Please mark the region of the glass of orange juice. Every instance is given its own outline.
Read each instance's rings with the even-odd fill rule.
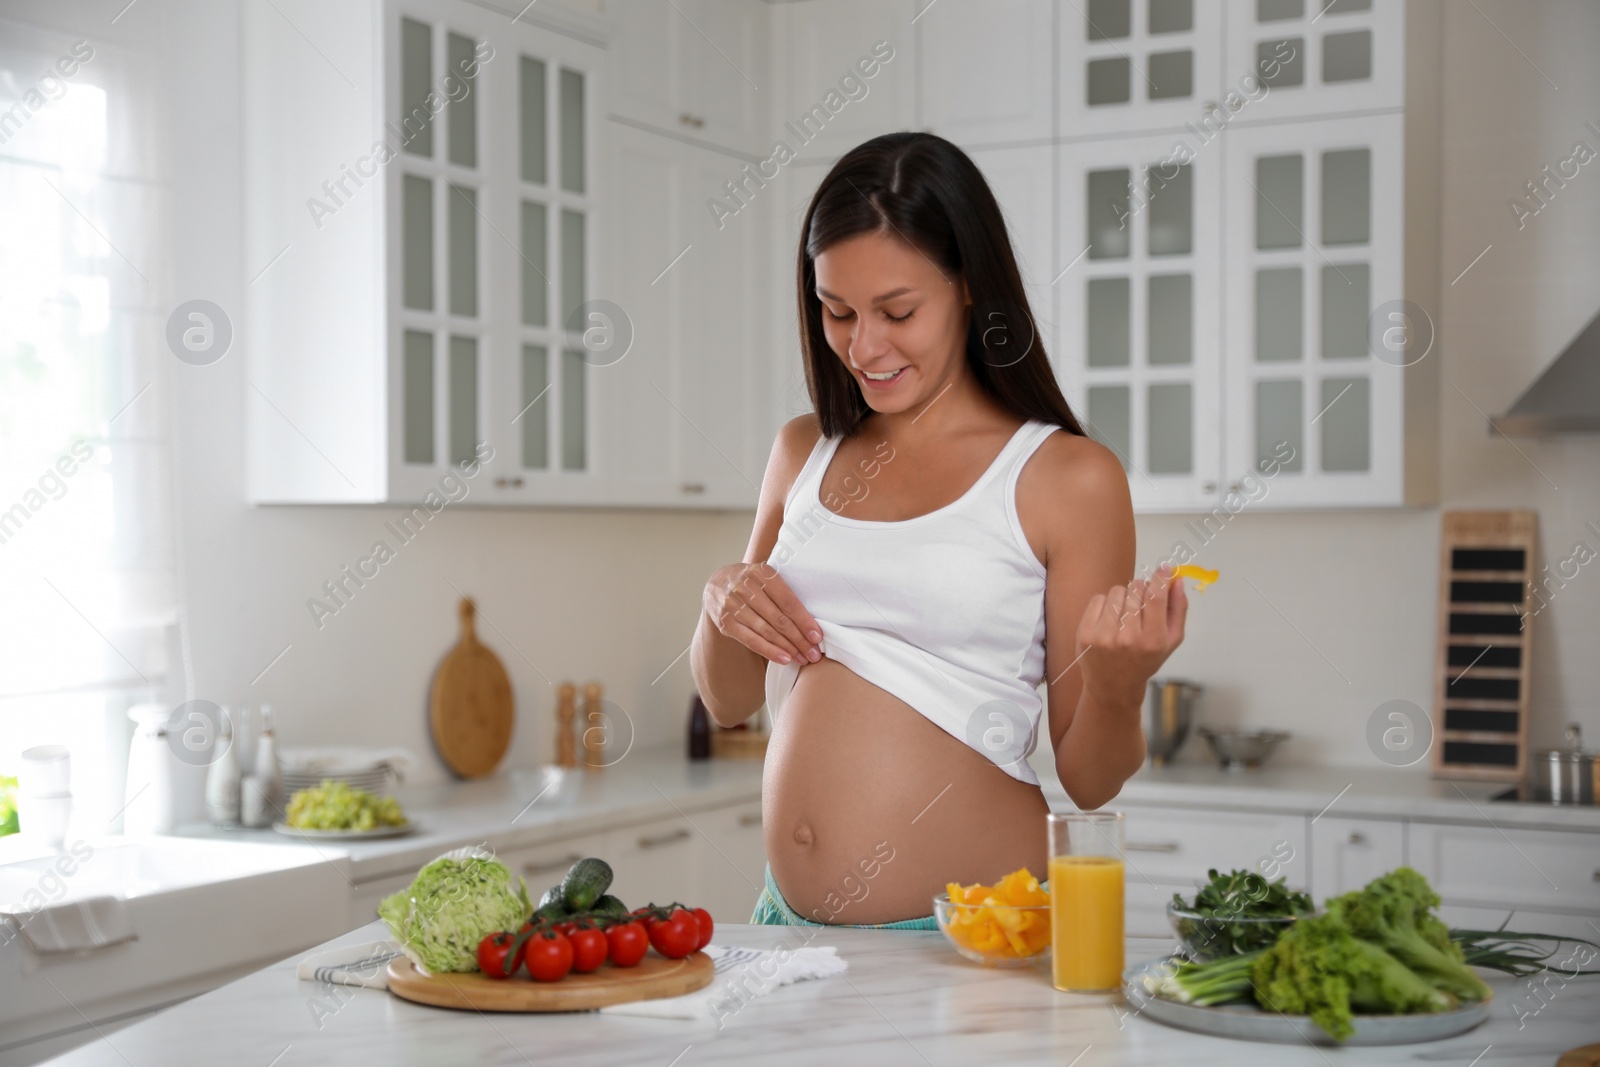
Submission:
[[[1124,962],[1124,822],[1121,812],[1070,813],[1051,813],[1047,817],[1049,840],[1048,878],[1051,904],[1053,985],[1059,990],[1073,992],[1105,992],[1120,989]]]

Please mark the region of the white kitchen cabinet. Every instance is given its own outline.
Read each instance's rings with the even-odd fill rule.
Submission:
[[[1409,827],[1409,864],[1425,876],[1447,904],[1493,908],[1499,907],[1573,913],[1600,920],[1600,836],[1590,833],[1414,821]]]
[[[1088,0],[1081,4],[1067,4],[1059,9],[1059,136],[1063,138],[1115,135],[1181,128],[1185,122],[1197,122],[1215,107],[1222,82],[1222,0]]]
[[[1222,137],[1225,166],[1223,215],[1238,222],[1228,227],[1222,256],[1225,294],[1223,349],[1228,353],[1224,466],[1231,481],[1261,471],[1274,506],[1402,504],[1406,499],[1405,391],[1410,383],[1404,359],[1378,360],[1369,337],[1373,311],[1404,300],[1404,119],[1399,113],[1301,122],[1294,125],[1229,129]]]
[[[710,911],[715,921],[721,923],[747,923],[763,888],[766,859],[760,801],[695,814],[689,817],[697,831],[699,885],[695,899]]]
[[[1001,142],[1048,139],[1054,136],[1052,105],[1054,73],[1052,47],[1056,6],[1047,0],[945,0],[927,7],[917,21],[920,80],[918,88],[921,126],[966,148]]]
[[[982,328],[987,331],[997,326],[1004,328],[1005,343],[1014,346],[1017,359],[1030,340],[1054,358],[1059,340],[1054,286],[1056,252],[1055,195],[1053,190],[1054,150],[1050,144],[1015,148],[972,149],[969,153],[989,184],[1002,210],[1035,322],[1030,329],[1025,323],[1019,327],[995,315],[994,309],[979,313]]]
[[[1406,4],[1386,0],[1227,0],[1224,76],[1229,88],[1239,89],[1243,78],[1257,76],[1267,89],[1245,86],[1255,97],[1244,109],[1250,121],[1337,114],[1403,106],[1405,100]]]
[[[1328,897],[1360,889],[1373,879],[1406,863],[1406,824],[1402,821],[1324,816],[1310,826],[1311,878],[1308,890],[1319,903]]]
[[[1054,357],[1063,390],[1090,434],[1115,451],[1128,473],[1134,505],[1142,510],[1209,509],[1219,494],[1222,438],[1221,281],[1216,267],[1223,254],[1219,211],[1222,158],[1216,150],[1174,157],[1171,138],[1154,136],[1059,144],[1058,223],[1064,272],[1056,285],[1061,331]]]
[[[722,184],[739,179],[744,163],[734,157],[618,123],[610,123],[618,185],[606,274],[608,290],[631,324],[632,346],[624,357],[596,370],[611,398],[610,442],[617,460],[613,484],[618,497],[631,503],[697,507],[753,507],[780,416],[773,361],[763,354],[759,340],[767,275],[762,250],[767,231],[759,191],[751,192],[759,203],[720,215],[711,211],[710,200],[725,197]]]
[[[736,151],[766,153],[773,125],[768,109],[775,85],[770,84],[766,7],[743,0],[605,0],[604,12],[616,22],[619,30],[611,46],[612,114]]]
[[[1121,805],[1125,818],[1125,928],[1150,936],[1166,936],[1171,930],[1164,909],[1176,891],[1191,899],[1211,867],[1223,872],[1236,869],[1254,870],[1271,879],[1285,877],[1291,887],[1302,888],[1308,883],[1308,848],[1305,817],[1296,814],[1178,809]]]
[[[804,160],[831,159],[880,134],[913,128],[916,108],[916,68],[913,20],[918,7],[908,0],[810,0],[806,4],[769,4],[775,92],[773,138],[784,141]]]
[[[594,854],[605,857],[613,868],[614,879],[610,892],[632,908],[649,903],[666,904],[676,901],[694,906],[696,892],[699,886],[698,865],[702,850],[696,841],[697,833],[686,817],[674,816],[610,830],[604,835],[603,850]]]
[[[513,17],[491,5],[380,0],[326,8],[303,0],[286,0],[285,7],[244,8],[246,248],[252,271],[245,323],[249,364],[249,486],[254,502],[425,502],[451,495],[449,477],[467,463],[473,503],[600,502],[606,499],[597,415],[603,409],[590,383],[579,305],[595,296],[594,247],[604,189],[596,119],[605,112],[603,20],[564,9]],[[341,77],[378,87],[371,93],[349,92]],[[307,56],[312,49],[341,57],[338,66]],[[315,44],[295,27],[315,26]]]

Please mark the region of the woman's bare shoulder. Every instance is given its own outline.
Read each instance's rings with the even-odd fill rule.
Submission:
[[[1103,499],[1108,493],[1114,496],[1119,491],[1126,496],[1127,477],[1120,461],[1110,449],[1089,437],[1058,429],[1046,437],[1024,469],[1023,478],[1029,479],[1053,496],[1058,496],[1064,489],[1096,499]]]
[[[764,487],[770,486],[781,497],[785,496],[803,467],[821,435],[820,421],[814,412],[804,414],[791,419],[780,428],[769,457]]]
[[[1016,501],[1019,519],[1035,548],[1072,541],[1083,536],[1096,537],[1132,525],[1132,509],[1127,475],[1115,453],[1092,438],[1063,431],[1049,434],[1024,466],[1018,480]]]

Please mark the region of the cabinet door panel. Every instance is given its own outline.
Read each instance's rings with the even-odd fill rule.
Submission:
[[[1361,888],[1374,878],[1405,863],[1405,824],[1401,822],[1369,819],[1353,819],[1325,816],[1311,826],[1312,872],[1311,892],[1317,900]]]
[[[1052,136],[1051,96],[1053,91],[1052,50],[1054,11],[1048,0],[942,0],[918,18],[921,62],[920,104],[922,125],[962,146],[1021,140],[1041,140]]]
[[[1051,183],[1054,149],[1047,145],[1019,148],[973,150],[970,154],[988,182],[1000,206],[1024,282],[1034,321],[1034,341],[1053,357],[1058,345],[1054,291],[1050,284],[1055,272],[1055,207]],[[1028,329],[1018,330],[1009,323],[985,320],[985,329],[996,323],[1007,328],[1006,344],[1026,345]]]
[[[811,0],[807,3],[770,5],[773,39],[785,45],[780,64],[784,72],[776,112],[780,127],[777,133],[805,161],[838,157],[853,146],[887,131],[910,129],[914,120],[916,88],[912,5],[898,0]],[[871,78],[864,77],[857,64],[864,59],[878,64]],[[873,49],[880,40],[886,44],[877,54]],[[863,87],[851,90],[849,79]]]
[[[738,0],[677,0],[681,14],[677,35],[680,57],[677,71],[683,87],[683,109],[691,119],[685,128],[679,115],[680,129],[696,138],[727,147],[766,155],[770,147],[768,103],[775,88],[766,55],[767,7]]]
[[[693,901],[707,908],[717,923],[748,923],[764,883],[766,857],[759,800],[743,804],[692,815],[691,820],[699,832],[698,887]]]
[[[1220,138],[1224,164],[1223,215],[1237,222],[1227,228],[1222,261],[1225,265],[1225,470],[1234,484],[1248,475],[1267,487],[1254,507],[1393,505],[1403,503],[1403,361],[1368,339],[1389,325],[1370,321],[1381,309],[1402,299],[1402,117],[1382,114],[1358,119],[1329,119],[1268,128],[1229,127]]]
[[[1059,136],[1072,138],[1179,128],[1215,112],[1223,92],[1221,0],[1107,0],[1097,3],[1063,5],[1058,9],[1060,122]]]
[[[1058,220],[1062,267],[1053,286],[1059,310],[1055,360],[1063,390],[1093,435],[1117,452],[1127,470],[1135,508],[1148,511],[1208,508],[1218,500],[1222,418],[1219,390],[1220,281],[1215,266],[1222,252],[1217,205],[1222,158],[1215,148],[1192,155],[1175,155],[1171,138],[1152,137],[1059,145]]]
[[[1398,108],[1404,105],[1405,4],[1381,1],[1364,5],[1317,0],[1283,3],[1262,3],[1258,0],[1227,0],[1224,76],[1230,86],[1249,96],[1235,117],[1242,122],[1332,114],[1378,108]]]

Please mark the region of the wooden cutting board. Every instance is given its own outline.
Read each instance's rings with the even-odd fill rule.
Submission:
[[[459,641],[442,660],[433,679],[429,712],[432,738],[441,759],[458,777],[477,778],[491,774],[509,749],[514,723],[514,704],[509,678],[498,657],[478,640],[474,627],[475,605],[471,598],[462,598],[459,608],[461,631]]]
[[[714,962],[703,952],[698,951],[685,958],[673,961],[651,953],[633,968],[617,968],[608,964],[589,974],[570,974],[557,982],[536,982],[523,975],[497,981],[477,972],[430,975],[420,972],[409,958],[401,955],[387,965],[388,990],[401,998],[426,1005],[465,1010],[512,1012],[546,1012],[588,1010],[619,1003],[678,996],[704,988],[714,979]]]

